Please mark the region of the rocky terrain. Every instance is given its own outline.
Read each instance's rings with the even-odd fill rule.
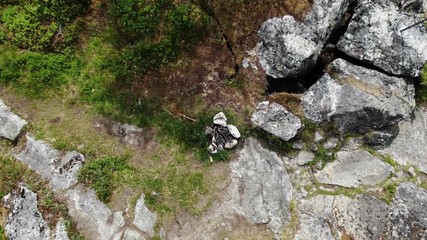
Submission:
[[[135,201],[127,201],[123,210],[116,210],[100,201],[93,190],[78,181],[79,169],[87,162],[80,152],[56,149],[44,140],[33,136],[30,129],[25,129],[28,119],[15,113],[0,100],[0,136],[14,143],[10,154],[46,181],[51,189],[65,204],[80,233],[88,239],[279,239],[427,239],[427,108],[416,105],[415,96],[417,82],[427,58],[427,30],[423,24],[415,24],[422,20],[419,14],[427,11],[427,2],[423,0],[402,1],[398,0],[314,0],[311,10],[303,21],[288,15],[267,20],[258,31],[259,41],[255,56],[245,59],[242,64],[250,71],[264,71],[267,76],[278,81],[299,78],[316,78],[309,75],[324,66],[322,72],[308,89],[297,96],[299,104],[292,109],[273,99],[261,99],[250,114],[251,125],[269,139],[242,134],[221,115],[212,116],[216,129],[222,126],[230,136],[220,139],[218,131],[208,136],[215,153],[222,140],[221,151],[228,141],[243,142],[236,150],[236,156],[224,164],[222,192],[214,199],[207,210],[196,216],[175,213],[173,221],[162,221],[156,212],[146,206],[147,197],[142,193]],[[18,188],[2,199],[2,206],[8,210],[4,227],[6,239],[69,239],[62,219],[54,228],[49,226],[39,209],[37,196],[23,181]],[[116,124],[110,129],[112,135],[120,137],[120,141],[129,145],[143,145],[141,134],[145,130],[129,124]]]

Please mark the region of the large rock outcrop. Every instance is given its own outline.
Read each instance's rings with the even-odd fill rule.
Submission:
[[[41,140],[35,140],[31,135],[26,135],[27,143],[23,151],[15,155],[17,159],[29,165],[30,168],[40,174],[44,179],[48,180],[54,191],[61,191],[66,189],[77,183],[77,179],[78,171],[84,163],[84,156],[77,152],[68,152],[64,154],[54,149],[48,144]]]
[[[292,196],[292,186],[288,175],[279,156],[275,153],[263,148],[255,139],[249,138],[240,153],[238,160],[231,165],[232,171],[232,180],[230,186],[232,190],[232,203],[237,213],[243,216],[251,223],[263,224],[267,224],[275,234],[279,234],[282,227],[287,223],[290,218],[289,206]]]
[[[412,165],[416,167],[427,175],[427,109],[421,109],[414,112],[414,118],[403,121],[399,123],[399,133],[398,135],[389,146],[379,152],[391,155],[396,162],[402,165]]]
[[[258,33],[260,40],[258,55],[259,60],[263,68],[269,76],[276,78],[283,78],[302,74],[316,64],[324,46],[331,34],[339,27],[348,8],[352,0],[314,0],[311,12],[303,23],[290,16],[285,16],[282,18],[276,18],[270,19],[263,23]]]
[[[10,108],[6,106],[2,100],[0,100],[0,137],[6,138],[10,140],[15,140],[20,133],[22,128],[28,123],[26,121],[22,119],[14,113],[10,111]]]
[[[46,240],[50,240],[50,230],[48,225],[43,218],[43,217],[37,206],[37,195],[25,186],[21,186],[19,192],[14,192],[8,195],[3,198],[3,204],[11,211],[7,219],[5,226],[5,231],[6,235],[9,240],[21,240],[25,239]]]
[[[302,125],[300,119],[286,109],[281,105],[274,102],[264,101],[257,104],[256,109],[252,116],[251,120],[255,125],[272,134],[286,141],[290,140],[295,136]]]
[[[388,76],[379,72],[351,64],[341,59],[336,59],[328,66],[327,71],[311,88],[302,95],[302,107],[307,118],[316,123],[327,121],[332,121],[338,128],[339,132],[355,132],[362,133],[394,124],[410,116],[415,106],[415,90],[413,84],[402,79]]]
[[[361,185],[375,185],[380,183],[385,180],[388,176],[394,172],[393,167],[377,158],[365,150],[356,150],[358,151],[348,152],[343,151],[337,153],[337,160],[326,165],[324,169],[316,173],[315,175],[319,182],[326,184],[340,185],[346,187],[357,187]]]
[[[417,13],[426,11],[425,1],[421,0],[410,1],[370,0],[362,0],[356,9],[355,13],[343,38],[338,42],[337,47],[348,55],[363,61],[368,62],[392,74],[413,77],[419,76],[423,65],[427,60],[427,31],[425,27]],[[418,22],[421,24],[413,25]]]

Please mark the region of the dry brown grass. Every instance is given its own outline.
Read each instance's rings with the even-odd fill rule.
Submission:
[[[272,95],[269,96],[269,101],[278,103],[279,104],[283,106],[289,111],[301,119],[304,119],[304,114],[302,109],[301,108],[301,101],[300,97],[296,94],[295,94],[283,92],[281,93],[276,93]]]

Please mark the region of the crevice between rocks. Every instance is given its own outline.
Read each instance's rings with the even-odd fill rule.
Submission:
[[[347,31],[351,20],[359,3],[357,0],[351,3],[340,25],[331,35],[326,41],[321,54],[316,64],[313,68],[308,70],[303,74],[298,76],[283,78],[274,78],[267,75],[268,85],[266,91],[267,95],[279,92],[298,93],[296,94],[303,93],[320,79],[324,73],[327,66],[336,59],[340,58],[354,65],[363,67],[367,69],[374,70],[388,76],[406,79],[414,83],[416,90],[419,85],[419,79],[417,78],[401,75],[397,75],[386,71],[379,67],[373,64],[351,56],[340,50],[335,46]]]

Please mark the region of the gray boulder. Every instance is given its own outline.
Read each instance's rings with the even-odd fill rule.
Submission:
[[[328,66],[327,71],[321,78],[302,95],[302,106],[305,116],[313,122],[318,123],[325,121],[332,121],[337,127],[340,132],[355,132],[362,133],[394,124],[410,116],[415,106],[415,89],[413,84],[402,79],[388,76],[379,72],[351,64],[341,59],[336,59]]]
[[[363,61],[368,62],[392,74],[413,77],[419,76],[423,65],[427,60],[427,31],[423,23],[410,27],[421,20],[415,13],[426,10],[425,1],[419,0],[412,1],[368,0],[362,0],[357,8],[346,33],[336,46],[346,54]]]
[[[263,148],[254,138],[247,139],[244,147],[241,151],[238,160],[231,164],[232,174],[232,178],[230,187],[233,189],[231,196],[234,208],[237,213],[243,216],[251,223],[263,224],[267,224],[275,234],[279,234],[281,229],[290,219],[289,205],[292,197],[292,186],[288,175],[279,156],[275,153]]]
[[[22,129],[27,123],[26,121],[22,119],[18,116],[10,111],[10,108],[6,106],[2,100],[0,100],[0,137],[6,138],[12,141],[16,139],[20,133]]]
[[[48,144],[41,140],[36,140],[31,136],[27,134],[27,142],[25,148],[19,153],[14,156],[19,160],[27,164],[29,168],[41,175],[44,179],[48,180],[54,191],[61,191],[66,189],[77,183],[78,170],[80,169],[84,161],[84,156],[76,151],[68,152],[63,155],[58,151],[54,149]]]
[[[385,154],[391,155],[396,162],[402,165],[412,165],[416,167],[421,171],[427,174],[427,113],[426,109],[421,109],[414,112],[414,118],[403,121],[399,123],[399,133],[398,135],[389,146],[380,151],[380,153]]]
[[[259,103],[258,104],[255,111],[252,116],[251,120],[255,125],[276,136],[286,141],[290,140],[295,136],[302,125],[300,119],[287,110],[281,105],[273,102],[264,101]]]
[[[337,160],[326,165],[324,169],[316,173],[315,176],[321,183],[338,185],[346,187],[357,187],[361,185],[373,185],[378,184],[385,180],[394,171],[393,167],[377,158],[364,150],[358,150],[351,152],[346,152],[342,151],[337,153]]]
[[[6,195],[3,199],[3,204],[11,210],[4,228],[6,236],[10,240],[34,239],[41,240],[50,240],[50,229],[37,207],[37,195],[25,186],[21,186],[19,192],[13,192],[12,194]]]
[[[392,223],[392,235],[393,239],[427,239],[427,191],[418,187],[412,183],[403,183],[398,186],[396,195],[391,208],[390,216]]]
[[[261,65],[268,75],[275,78],[286,78],[284,77],[299,75],[311,68],[316,64],[324,46],[328,39],[339,26],[352,0],[314,0],[311,13],[307,17],[304,23],[295,19],[291,16],[285,16],[282,18],[276,18],[270,19],[263,23],[258,33],[260,40],[258,51],[258,57]]]
[[[157,215],[149,211],[144,202],[144,195],[141,195],[141,196],[137,202],[135,208],[135,215],[133,223],[134,225],[152,237],[154,234],[154,226],[156,223],[157,219]]]

